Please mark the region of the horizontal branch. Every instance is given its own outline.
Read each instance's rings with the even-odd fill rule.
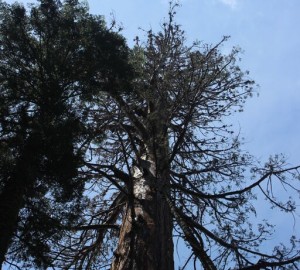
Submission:
[[[122,181],[123,180],[123,182],[128,183],[128,180],[132,178],[127,174],[115,168],[116,169],[112,169],[115,167],[111,166],[105,166],[101,165],[93,164],[86,163],[85,165],[89,168],[94,170],[100,174],[102,176],[106,178],[113,184],[122,192],[127,195],[128,194],[125,188],[118,183],[114,178],[115,177]],[[110,169],[114,172],[117,174],[111,175],[110,175],[106,172],[100,169],[101,167],[103,168]],[[127,180],[124,181],[124,178],[125,179]]]
[[[273,175],[276,175],[284,173],[290,171],[296,170],[300,168],[300,166],[294,166],[296,167],[292,167],[281,170],[275,171],[270,171],[265,174],[258,180],[252,184],[242,189],[224,193],[216,194],[206,194],[197,189],[196,192],[190,191],[181,186],[181,185],[176,183],[172,184],[172,186],[191,195],[197,196],[202,198],[211,199],[223,198],[224,199],[230,200],[230,198],[225,198],[228,196],[239,195],[251,190],[254,188],[259,186],[264,180]],[[172,174],[176,176],[186,180],[189,184],[190,182],[186,176],[178,173],[172,172]]]
[[[300,262],[300,256],[296,256],[296,257],[286,260],[275,262],[270,262],[262,260],[258,261],[258,263],[254,264],[254,265],[241,268],[240,270],[256,270],[265,269],[268,267],[275,267],[282,266],[295,263],[296,262]]]
[[[99,230],[114,229],[119,230],[120,228],[120,226],[115,224],[94,224],[96,225],[91,225],[79,226],[71,227],[68,229],[73,230],[79,230],[77,231],[86,230]]]
[[[131,181],[131,176],[123,171],[119,169],[112,165],[102,165],[98,164],[86,163],[86,166],[90,168],[95,169],[97,172],[99,168],[108,169],[114,173],[114,177],[118,177],[117,178],[125,183],[129,183],[127,182]]]

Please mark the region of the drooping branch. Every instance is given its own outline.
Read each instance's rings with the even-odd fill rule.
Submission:
[[[220,198],[230,200],[234,200],[235,198],[229,196],[239,195],[243,194],[257,187],[260,187],[260,184],[272,176],[276,176],[284,173],[294,171],[300,168],[300,166],[294,166],[296,167],[291,167],[280,170],[271,170],[262,175],[258,180],[246,187],[242,189],[229,192],[214,194],[206,194],[202,192],[193,185],[191,183],[188,179],[185,174],[181,174],[174,172],[171,173],[178,177],[183,178],[186,183],[190,183],[192,188],[196,191],[192,191],[183,187],[183,186],[174,182],[171,186],[187,193],[191,195],[198,196],[199,198],[216,199]],[[192,171],[191,174],[193,174]],[[198,172],[195,173],[198,174]]]
[[[273,261],[271,262],[263,260],[259,260],[257,263],[250,266],[244,267],[243,267],[239,270],[253,270],[268,269],[270,266],[273,270],[273,268],[278,267],[283,267],[287,265],[292,265],[296,262],[300,262],[300,256],[296,256],[292,258],[287,260],[279,261]],[[296,270],[297,269],[298,269],[296,265],[294,265]]]
[[[217,270],[217,269],[210,257],[207,254],[204,248],[203,241],[200,237],[199,241],[194,235],[191,229],[182,217],[182,216],[179,210],[174,204],[167,194],[164,194],[166,200],[171,210],[172,214],[180,226],[184,234],[185,238],[185,239],[191,246],[195,255],[197,256],[206,270]]]

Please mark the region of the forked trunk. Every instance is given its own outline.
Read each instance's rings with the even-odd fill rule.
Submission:
[[[142,170],[134,168],[134,181],[133,185],[134,201],[128,203],[125,210],[119,238],[119,243],[115,255],[115,259],[110,270],[174,270],[173,256],[172,221],[170,210],[161,193],[161,189],[169,180],[167,173],[155,174],[155,169],[152,162],[145,160],[145,164],[150,166],[143,166]]]

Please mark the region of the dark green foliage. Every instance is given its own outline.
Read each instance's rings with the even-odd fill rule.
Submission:
[[[20,260],[28,262],[33,258],[35,266],[44,267],[50,264],[47,254],[51,240],[60,236],[62,228],[74,223],[82,201],[85,179],[77,173],[82,166],[86,146],[94,132],[89,122],[89,109],[85,104],[105,91],[120,91],[130,72],[127,63],[127,48],[123,38],[118,34],[108,30],[102,18],[90,15],[86,7],[78,1],[69,1],[41,0],[27,11],[21,4],[10,5],[0,2],[0,157],[0,266],[10,244],[10,250],[6,260]]]

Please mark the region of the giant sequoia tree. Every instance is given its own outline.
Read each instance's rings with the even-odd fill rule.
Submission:
[[[78,175],[85,180],[84,207],[75,213],[78,219],[74,224],[65,224],[64,219],[56,220],[60,224],[59,237],[53,238],[43,237],[52,244],[40,256],[48,259],[42,267],[50,266],[59,269],[174,270],[173,254],[174,250],[173,242],[176,236],[182,238],[191,251],[191,258],[199,261],[203,269],[298,269],[300,260],[296,237],[291,237],[291,247],[277,246],[270,255],[260,250],[261,243],[269,237],[273,230],[269,223],[255,225],[250,218],[255,218],[255,209],[252,202],[260,192],[273,208],[293,213],[296,207],[290,199],[286,202],[277,200],[272,194],[272,185],[281,184],[286,190],[297,190],[298,167],[287,168],[284,160],[277,157],[270,159],[262,168],[256,165],[251,155],[242,151],[240,142],[226,122],[226,117],[242,109],[245,99],[252,95],[254,83],[248,76],[248,72],[241,70],[238,65],[239,50],[234,48],[228,55],[221,54],[220,49],[226,38],[214,46],[198,42],[188,46],[182,30],[174,21],[174,6],[170,9],[169,18],[158,33],[147,32],[147,39],[143,44],[138,41],[130,53],[130,65],[135,70],[132,78],[125,74],[129,83],[123,84],[118,72],[119,64],[111,58],[109,62],[114,67],[97,64],[106,54],[92,55],[97,67],[103,67],[102,72],[94,73],[94,67],[82,73],[87,78],[93,78],[94,96],[75,104],[81,110],[85,111],[84,122],[91,134],[81,151],[85,151]],[[72,65],[74,71],[85,67],[85,63]],[[65,71],[63,65],[56,77]],[[80,86],[77,80],[74,86]],[[111,43],[104,48],[111,48]],[[64,178],[58,178],[64,183]]]
[[[61,238],[61,228],[73,225],[80,217],[79,210],[84,201],[82,197],[85,180],[77,169],[83,165],[83,155],[92,135],[92,130],[86,120],[88,112],[84,104],[102,89],[107,91],[108,85],[122,81],[122,76],[130,70],[123,67],[127,62],[127,50],[123,38],[108,29],[101,17],[90,15],[86,7],[75,0],[65,1],[63,4],[54,0],[40,0],[38,4],[27,10],[20,4],[8,5],[0,1],[0,154],[0,268],[4,261],[17,264],[18,261],[33,262],[36,267],[45,267],[52,264],[47,254],[51,248],[51,241]]]
[[[174,21],[174,6],[169,12],[169,20],[164,23],[159,33],[147,32],[147,40],[143,43],[137,42],[131,53],[130,61],[135,70],[135,76],[130,85],[130,90],[122,93],[117,91],[103,92],[90,104],[94,110],[89,119],[98,133],[90,145],[82,172],[89,176],[89,183],[86,187],[90,200],[81,224],[70,232],[66,231],[64,240],[56,245],[52,255],[57,267],[65,269],[103,269],[121,270],[129,269],[174,270],[173,253],[174,236],[182,238],[191,249],[191,256],[198,260],[204,270],[224,269],[298,269],[300,256],[296,237],[291,237],[291,247],[275,246],[273,253],[267,254],[260,250],[261,243],[273,233],[272,226],[268,223],[255,224],[255,208],[251,202],[261,193],[270,204],[271,208],[291,213],[295,211],[293,200],[281,201],[272,195],[272,186],[279,184],[289,192],[295,190],[299,182],[298,167],[287,168],[284,160],[278,157],[271,158],[263,167],[256,165],[252,156],[242,150],[239,138],[234,135],[226,121],[226,117],[242,109],[244,101],[252,95],[254,83],[249,77],[247,71],[242,71],[238,65],[239,50],[235,48],[227,55],[221,54],[220,49],[226,38],[214,46],[198,42],[190,46],[186,44],[184,33]]]

